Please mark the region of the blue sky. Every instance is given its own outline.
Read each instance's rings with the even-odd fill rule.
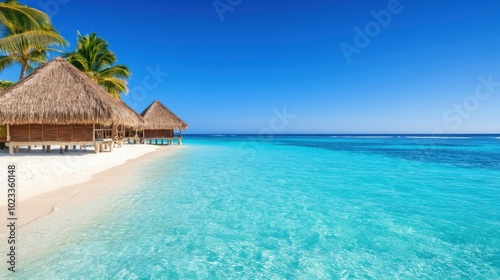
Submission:
[[[500,133],[500,2],[496,0],[473,1],[393,0],[386,1],[332,0],[291,1],[281,0],[240,0],[152,1],[36,0],[20,2],[46,11],[52,16],[54,24],[71,44],[68,50],[74,49],[77,30],[84,34],[94,31],[109,41],[112,50],[116,52],[120,61],[132,68],[133,76],[129,83],[132,92],[123,99],[139,113],[157,98],[190,124],[190,133]],[[19,69],[13,68],[0,74],[0,79],[17,79]],[[351,51],[346,60],[346,47]]]

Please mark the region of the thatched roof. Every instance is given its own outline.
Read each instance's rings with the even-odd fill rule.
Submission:
[[[122,102],[117,100],[63,58],[57,57],[39,68],[0,96],[0,123],[7,124],[98,124],[109,125],[113,123],[134,126],[142,124],[142,119],[132,110]]]
[[[145,109],[141,115],[144,120],[144,129],[181,129],[183,130],[188,128],[188,125],[160,102],[155,100],[149,107]]]
[[[144,120],[142,116],[140,115],[133,109],[128,105],[125,102],[121,101],[122,105],[123,105],[131,111],[138,120],[138,123],[136,125],[132,125],[137,128],[142,128],[144,125]]]

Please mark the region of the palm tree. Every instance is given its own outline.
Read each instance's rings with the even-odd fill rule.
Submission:
[[[15,85],[15,82],[10,81],[6,80],[0,80],[0,89],[6,90],[10,88]]]
[[[0,56],[0,72],[16,63],[21,65],[20,80],[24,77],[27,71],[31,71],[38,65],[47,61],[48,51],[59,51],[56,49],[50,48],[50,46],[64,46],[69,45],[52,25],[48,15],[38,10],[18,3],[14,0],[8,0],[0,4],[0,20],[1,34],[3,38],[0,39],[0,52],[5,54]]]
[[[40,11],[24,5],[18,4],[16,0],[7,0],[4,2],[0,2],[0,24],[3,26],[7,26],[8,30],[13,30],[19,27],[20,25],[22,30],[35,30],[40,29],[45,24],[50,24],[50,20],[48,16],[44,13]]]
[[[120,93],[128,93],[127,81],[125,80],[131,77],[131,71],[124,65],[116,65],[117,59],[116,54],[109,50],[109,45],[107,41],[100,37],[95,33],[88,34],[83,36],[78,32],[77,47],[76,51],[68,53],[65,56],[69,62],[102,87],[114,97],[120,100]]]

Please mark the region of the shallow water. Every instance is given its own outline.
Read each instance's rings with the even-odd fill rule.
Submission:
[[[17,279],[240,279],[352,279],[357,278],[398,279],[451,279],[455,278],[498,279],[500,271],[500,141],[494,137],[474,137],[452,138],[367,137],[293,136],[262,139],[250,136],[190,136],[183,141],[190,148],[143,168],[123,192],[68,213],[55,213],[49,220],[27,229],[23,241],[28,246],[46,235],[46,242],[32,246],[34,251],[21,258]]]

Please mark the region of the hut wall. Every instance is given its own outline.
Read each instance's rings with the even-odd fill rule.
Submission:
[[[58,126],[58,141],[72,141],[73,127],[72,125],[66,125],[62,126]]]
[[[156,131],[152,130],[144,130],[144,138],[154,138],[155,135],[152,134]]]
[[[34,124],[30,125],[10,125],[10,141],[13,142],[76,142],[93,141],[93,125],[43,125]]]
[[[29,135],[30,137],[30,141],[37,142],[42,142],[43,140],[43,125],[30,125],[30,131]]]
[[[15,126],[11,126],[10,129],[10,141],[23,142],[29,142],[29,125],[17,125]]]
[[[58,136],[57,134],[58,132],[57,125],[44,125],[43,128],[43,141],[56,141],[58,140]],[[11,139],[11,141],[14,141],[12,138]]]
[[[74,125],[73,128],[73,140],[76,141],[88,141],[93,139],[93,126],[91,125]]]
[[[149,139],[159,138],[157,139],[165,138],[171,138],[173,135],[173,130],[169,129],[165,129],[161,130],[144,130],[144,138]]]

